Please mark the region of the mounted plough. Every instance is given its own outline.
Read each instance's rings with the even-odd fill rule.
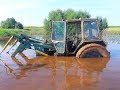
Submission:
[[[53,44],[48,43],[41,40],[36,39],[31,37],[24,34],[19,35],[21,36],[16,35],[12,36],[8,41],[3,48],[2,52],[1,53],[3,52],[13,39],[15,39],[15,40],[12,45],[10,49],[9,49],[7,53],[9,53],[11,50],[16,44],[18,41],[20,43],[16,50],[15,50],[11,56],[13,57],[18,53],[22,52],[27,49],[31,49],[35,50],[35,52],[44,56],[46,56],[50,55],[50,54],[55,52],[55,50]]]

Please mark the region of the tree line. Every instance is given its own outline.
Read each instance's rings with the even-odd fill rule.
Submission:
[[[5,20],[1,22],[1,27],[7,29],[23,29],[23,25],[19,22],[18,22],[12,17],[13,18],[8,18]]]
[[[79,10],[78,11],[72,10],[74,9],[69,9],[65,10],[57,9],[58,10],[53,10],[49,12],[48,17],[44,19],[44,28],[47,35],[51,33],[50,24],[50,20],[55,21],[61,21],[62,19],[67,20],[73,19],[86,18],[90,18],[91,16],[88,12]],[[1,26],[2,28],[11,29],[15,29],[15,28],[19,29],[23,29],[23,27],[22,23],[18,22],[12,17],[13,18],[8,18],[5,20],[1,22]],[[95,18],[102,19],[102,22],[99,24],[99,28],[102,32],[102,30],[107,28],[108,27],[108,23],[106,18],[103,18],[99,16]]]
[[[45,18],[44,23],[44,28],[46,31],[46,35],[49,35],[51,33],[50,24],[50,20],[55,21],[61,21],[62,19],[67,20],[73,19],[86,18],[90,18],[91,16],[88,12],[79,10],[78,11],[72,10],[74,9],[69,9],[65,10],[57,9],[58,10],[54,10],[50,11],[47,18]],[[102,32],[102,30],[107,28],[108,27],[108,23],[106,18],[103,18],[99,16],[95,17],[98,19],[101,19],[102,22],[99,24],[99,28]]]

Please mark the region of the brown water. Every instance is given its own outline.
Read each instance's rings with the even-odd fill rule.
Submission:
[[[120,90],[120,53],[120,49],[119,44],[113,44],[108,46],[108,49],[111,53],[111,58],[98,58],[80,59],[73,57],[51,57],[53,56],[45,57],[42,56],[36,57],[34,50],[29,50],[22,52],[25,54],[19,53],[15,58],[11,58],[9,54],[6,53],[7,50],[1,54],[0,59],[2,60],[0,63],[0,90]],[[0,50],[1,51],[3,45],[1,43]],[[7,49],[11,48],[9,46]]]

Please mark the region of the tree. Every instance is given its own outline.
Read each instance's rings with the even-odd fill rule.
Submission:
[[[90,18],[91,16],[88,12],[84,11],[86,12],[79,10],[77,13],[77,18],[76,16],[77,19],[82,18]]]
[[[59,20],[57,21],[66,20],[74,19],[85,18],[89,18],[90,16],[91,15],[87,12],[80,11],[76,11],[72,9],[68,9],[63,11],[59,9],[55,10],[53,10],[49,12],[48,16],[49,17],[45,19],[44,22],[44,26],[46,33],[46,35],[51,36],[49,34],[51,33],[50,26],[50,20],[55,21]]]
[[[54,10],[50,12],[49,11],[48,20],[54,20],[52,21],[61,20],[65,17],[63,17],[64,15],[63,11],[59,9],[58,10]]]
[[[46,18],[44,21],[44,28],[46,32],[47,35],[50,31],[50,20],[49,22]]]
[[[69,9],[65,11],[64,10],[64,14],[65,20],[75,19],[77,15],[77,11],[76,13],[73,9]]]
[[[106,18],[103,18],[99,16],[97,18],[100,22],[99,23],[99,27],[100,31],[104,30],[104,29],[108,28],[108,23]]]
[[[55,10],[53,10],[49,12],[48,16],[49,17],[45,19],[44,22],[44,27],[46,36],[50,36],[51,32],[50,25],[50,20],[55,21],[68,20],[73,19],[86,18],[90,18],[91,16],[88,12],[79,10],[80,11],[76,11],[72,9],[68,9],[63,11],[59,9]],[[101,24],[100,22],[99,24],[99,28],[102,32],[102,30],[107,28],[108,26],[107,19],[106,18],[97,17],[97,19],[100,19],[101,18],[102,20]]]
[[[103,26],[103,30],[104,29],[108,28],[108,23],[106,18],[103,18],[102,22]]]
[[[15,27],[15,28],[22,29],[23,29],[23,25],[19,22],[16,22]]]
[[[4,28],[9,29],[13,29],[18,28],[19,29],[23,29],[23,25],[22,24],[18,22],[12,17],[13,18],[8,18],[4,21],[1,22],[1,27]],[[17,24],[17,28],[16,26]]]

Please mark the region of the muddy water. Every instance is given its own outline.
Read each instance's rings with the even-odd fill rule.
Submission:
[[[22,53],[18,54],[15,58],[11,58],[9,54],[7,53],[6,53],[10,47],[10,46],[1,54],[0,59],[2,60],[0,63],[0,90],[120,90],[120,45],[118,44],[112,44],[108,43],[108,49],[111,53],[111,58],[100,58],[84,59],[80,59],[73,57],[51,57],[53,56],[47,57],[41,57],[43,56],[36,57],[35,52],[32,50],[27,50]],[[1,51],[4,44],[5,43],[1,43],[0,47],[0,51]]]

